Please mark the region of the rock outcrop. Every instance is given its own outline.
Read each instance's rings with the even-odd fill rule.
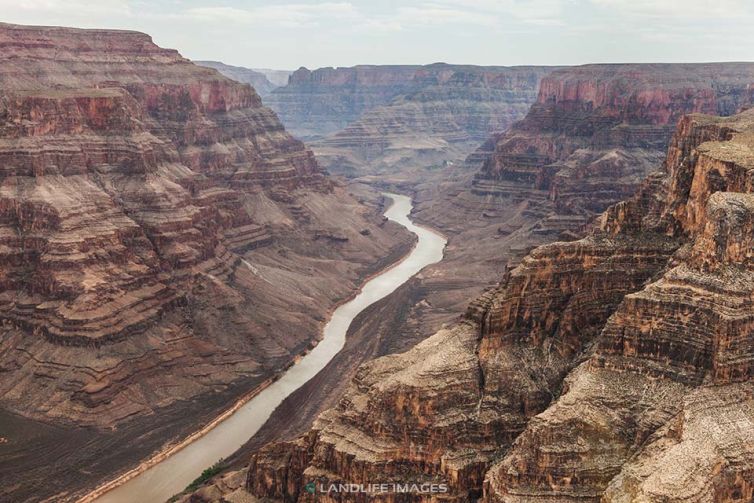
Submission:
[[[159,48],[147,35],[136,32],[0,25],[0,332],[0,404],[3,410],[24,417],[26,428],[3,444],[0,462],[15,464],[0,495],[19,501],[31,494],[41,495],[122,469],[123,465],[105,467],[91,456],[51,470],[40,459],[25,472],[17,469],[45,436],[31,433],[37,423],[54,422],[64,443],[78,426],[93,426],[92,443],[103,428],[118,428],[107,449],[116,452],[128,438],[117,436],[149,428],[165,408],[191,407],[192,414],[181,414],[165,437],[148,439],[115,462],[130,463],[190,430],[275,374],[318,339],[324,313],[356,288],[360,280],[406,252],[412,240],[397,227],[383,221],[379,207],[362,205],[320,171],[310,150],[287,133],[273,111],[263,106],[253,88],[191,63],[173,50]],[[224,397],[198,406],[189,401],[201,396]],[[60,456],[85,456],[86,446]],[[321,234],[339,239],[317,239]]]
[[[362,65],[353,67],[309,69],[302,67],[291,74],[287,85],[276,90],[268,99],[269,106],[276,111],[287,128],[297,137],[307,139],[319,138],[342,129],[355,120],[364,112],[377,106],[385,104],[394,98],[415,88],[414,76],[421,66],[378,66]]]
[[[601,332],[590,358],[568,377],[564,395],[546,411],[531,422],[504,459],[490,470],[486,484],[487,501],[536,501],[544,496],[596,502],[603,496],[609,501],[745,501],[751,500],[752,453],[741,434],[754,426],[746,411],[746,388],[750,384],[752,349],[751,307],[752,277],[744,243],[750,238],[751,191],[739,175],[754,169],[753,145],[754,115],[749,112],[727,120],[694,115],[683,119],[668,156],[669,190],[660,221],[665,236],[678,236],[683,242],[664,270],[639,290],[626,295]],[[706,438],[697,431],[705,421],[717,423]],[[679,211],[678,192],[696,196],[686,198],[685,211]],[[675,217],[700,212],[698,221]],[[729,167],[726,171],[710,170],[710,165]]]
[[[614,202],[631,196],[637,185],[660,161],[677,122],[684,114],[695,113],[730,115],[749,107],[754,101],[752,86],[754,64],[722,64],[590,65],[556,71],[542,80],[537,100],[523,121],[498,138],[493,152],[485,159],[476,184],[478,191],[516,192],[521,189],[543,191],[560,212],[600,212]]]
[[[364,111],[359,118],[341,130],[312,145],[318,157],[330,171],[355,175],[389,172],[396,173],[408,168],[414,169],[425,166],[441,166],[449,160],[463,159],[492,133],[502,131],[524,116],[535,98],[539,82],[551,69],[539,67],[513,67],[507,68],[434,65],[418,70],[414,77],[416,88],[397,96],[385,104]]]
[[[303,490],[306,483],[430,482],[447,484],[449,492],[442,495],[381,494],[379,501],[465,501],[478,498],[491,502],[589,501],[629,502],[751,501],[754,484],[754,450],[750,447],[754,421],[750,412],[752,363],[754,359],[751,256],[754,209],[751,174],[754,169],[754,111],[726,118],[690,114],[680,120],[661,171],[648,177],[634,197],[610,207],[585,239],[539,247],[504,277],[501,285],[473,302],[460,324],[441,331],[406,353],[382,358],[363,366],[337,406],[322,415],[308,434],[288,442],[269,445],[251,457],[245,491],[258,497],[307,502],[322,497]],[[361,494],[348,501],[368,501]]]

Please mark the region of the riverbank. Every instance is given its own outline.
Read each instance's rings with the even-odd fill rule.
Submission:
[[[102,496],[140,475],[188,446],[204,436],[279,379],[292,367],[297,364],[313,350],[318,346],[323,337],[324,326],[320,337],[312,341],[306,349],[294,357],[287,366],[278,373],[265,380],[252,390],[237,400],[235,404],[201,428],[179,442],[168,445],[137,466],[109,481],[99,486],[84,496],[77,500],[77,503],[92,503]],[[363,290],[365,284],[395,267],[408,257],[416,248],[418,240],[414,240],[412,246],[399,257],[391,261],[382,269],[367,275],[362,280],[363,284],[355,291],[332,307],[327,314],[328,320],[338,308],[356,298]]]
[[[335,310],[325,329],[322,341],[279,379],[273,382],[250,400],[214,423],[215,428],[209,428],[190,437],[193,441],[172,448],[149,465],[145,462],[140,474],[130,473],[122,486],[114,489],[114,480],[81,501],[120,502],[143,501],[145,497],[151,501],[161,501],[179,491],[204,469],[221,457],[231,454],[262,426],[278,405],[289,395],[316,375],[345,345],[346,333],[353,319],[366,308],[390,294],[425,266],[441,259],[445,243],[445,239],[433,232],[414,225],[408,217],[412,207],[410,199],[404,196],[390,195],[396,202],[384,213],[388,218],[404,226],[419,236],[419,240],[407,258],[382,272],[365,284],[358,295]],[[104,491],[104,496],[96,499]]]
[[[243,254],[257,272],[240,263],[227,281],[230,287],[246,293],[244,298],[221,297],[223,288],[210,276],[199,277],[196,288],[187,295],[188,304],[168,314],[162,324],[181,327],[178,335],[194,331],[196,344],[189,345],[177,335],[163,348],[170,353],[173,344],[182,344],[198,354],[208,346],[227,352],[226,367],[220,367],[216,357],[203,366],[201,359],[191,363],[193,370],[180,358],[175,359],[176,368],[146,366],[139,371],[150,386],[142,388],[143,393],[182,396],[187,387],[204,387],[204,391],[188,398],[157,402],[149,413],[136,414],[109,426],[84,425],[64,418],[33,418],[0,408],[0,435],[9,440],[0,444],[0,501],[37,501],[72,502],[108,480],[134,468],[150,457],[178,443],[217,418],[219,412],[232,408],[242,397],[288,367],[295,358],[307,349],[325,324],[327,311],[357,290],[367,278],[403,257],[414,246],[414,236],[399,225],[384,220],[380,194],[361,190],[356,197],[343,187],[339,189],[345,201],[334,215],[319,195],[302,198],[312,217],[311,224],[290,234],[276,228],[274,242]],[[336,222],[346,222],[342,233],[349,241],[333,241],[328,235],[316,238],[317,229],[334,229]],[[200,377],[169,392],[175,384],[171,371],[180,375],[194,373]],[[127,388],[134,383],[113,379],[113,386]],[[255,370],[243,365],[250,359],[259,362]],[[77,365],[95,367],[91,360],[83,359]],[[107,366],[109,347],[100,351]],[[149,333],[133,337],[137,342],[150,337]],[[222,319],[224,331],[212,331]]]

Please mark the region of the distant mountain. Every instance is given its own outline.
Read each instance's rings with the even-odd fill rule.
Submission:
[[[195,61],[196,64],[202,66],[214,69],[227,77],[239,82],[251,84],[259,95],[263,97],[269,95],[276,88],[287,84],[287,79],[290,72],[277,70],[257,70],[248,68],[229,65],[215,61]]]
[[[293,72],[289,70],[262,69],[258,68],[253,68],[252,70],[259,73],[264,74],[268,80],[278,87],[282,87],[288,84],[288,80],[290,76]]]
[[[300,68],[291,75],[286,86],[277,88],[264,100],[273,109],[294,136],[306,140],[314,150],[320,165],[331,172],[356,176],[367,174],[399,171],[407,167],[440,165],[447,160],[461,160],[476,149],[490,134],[503,131],[525,115],[537,96],[540,79],[556,68],[552,67],[489,67],[438,63],[424,66],[390,65],[369,65],[311,70]]]

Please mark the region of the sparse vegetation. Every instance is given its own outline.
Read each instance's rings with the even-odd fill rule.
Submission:
[[[187,486],[186,491],[188,492],[192,492],[199,488],[202,484],[219,473],[223,467],[222,463],[224,459],[221,459],[209,467],[204,470],[193,482]]]
[[[224,467],[222,458],[206,469],[180,493],[175,495],[168,500],[167,503],[175,503],[181,495],[195,491],[203,484],[222,471]]]

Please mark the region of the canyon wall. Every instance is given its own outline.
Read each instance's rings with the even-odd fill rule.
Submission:
[[[752,186],[746,180],[754,166],[753,148],[754,114],[747,112],[728,119],[694,115],[682,119],[667,158],[666,194],[658,211],[645,212],[635,200],[621,205],[603,216],[603,228],[622,234],[631,233],[647,238],[646,226],[654,221],[663,233],[651,237],[653,242],[679,240],[681,244],[665,266],[639,288],[631,288],[604,325],[588,357],[567,378],[561,396],[544,412],[532,420],[504,458],[490,469],[485,484],[486,501],[538,501],[543,497],[593,501],[750,501],[753,493],[751,436],[754,420],[750,413],[752,315],[751,294],[753,287],[747,241],[750,237]],[[685,218],[690,213],[698,215],[695,222]]]
[[[234,474],[194,494],[192,501],[213,501],[212,490],[289,501],[309,501],[330,496],[303,491],[306,483],[426,482],[448,484],[449,492],[442,495],[348,495],[347,501],[493,501],[516,502],[555,501],[751,501],[754,484],[751,401],[752,278],[750,272],[754,112],[743,112],[728,119],[696,114],[680,117],[663,159],[629,199],[609,207],[583,239],[538,247],[503,275],[502,283],[473,302],[460,322],[442,330],[408,352],[377,359],[362,367],[336,407],[322,414],[308,433],[291,441],[270,444],[253,455],[247,469]],[[715,111],[727,112],[748,106],[751,86],[740,81],[739,90],[715,99]],[[637,110],[622,113],[649,121],[672,121],[673,114]],[[489,160],[479,179],[508,182],[504,168],[498,175]],[[571,117],[589,118],[579,106]]]
[[[494,149],[483,158],[482,167],[476,182],[477,190],[484,192],[530,190],[542,191],[560,212],[575,213],[600,212],[616,201],[631,196],[638,183],[660,162],[679,117],[689,113],[730,115],[751,106],[754,101],[752,82],[753,65],[748,63],[708,64],[589,65],[557,71],[543,79],[537,100],[524,120],[496,139]]]
[[[504,130],[524,115],[535,98],[540,79],[552,69],[541,67],[485,67],[439,64],[423,66],[360,66],[347,68],[308,70],[302,68],[292,75],[287,86],[276,90],[267,100],[294,133],[308,140],[324,167],[333,172],[356,176],[386,171],[394,172],[409,168],[441,165],[448,160],[460,160],[492,132]]]
[[[173,50],[159,48],[145,33],[0,25],[0,321],[0,411],[7,428],[0,451],[4,483],[0,498],[40,497],[110,475],[200,425],[286,367],[319,338],[324,313],[353,292],[362,279],[405,253],[413,242],[399,227],[384,221],[378,200],[364,206],[321,172],[311,151],[289,134],[252,88],[192,63]],[[153,434],[167,409],[174,418],[158,435]],[[85,444],[70,445],[84,426],[89,427]],[[52,460],[38,454],[52,447],[60,454]]]
[[[353,67],[309,69],[302,67],[291,74],[287,85],[276,90],[268,99],[268,104],[280,117],[283,122],[295,136],[306,140],[319,138],[342,129],[355,120],[365,111],[388,102],[392,99],[414,88],[413,78],[420,66],[383,66],[362,65]]]
[[[433,275],[427,286],[444,292],[432,296],[432,305],[450,306],[448,299],[454,299],[453,308],[458,313],[466,302],[502,276],[508,267],[517,265],[534,246],[558,240],[572,240],[582,235],[587,224],[609,206],[632,195],[650,172],[661,166],[678,118],[687,113],[701,112],[728,115],[754,104],[754,64],[721,63],[717,64],[629,65],[590,65],[556,70],[543,77],[538,99],[524,118],[504,132],[493,135],[460,165],[448,166],[422,178],[381,177],[415,193],[416,204],[414,214],[418,220],[443,231],[450,238],[441,272]]]

